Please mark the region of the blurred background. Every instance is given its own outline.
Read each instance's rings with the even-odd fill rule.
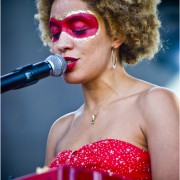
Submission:
[[[83,103],[80,85],[69,85],[65,83],[61,77],[57,78],[49,77],[36,84],[22,89],[10,91],[2,94],[1,99],[2,104],[1,113],[1,178],[4,180],[32,173],[34,173],[37,167],[43,167],[44,163],[47,137],[50,128],[53,122],[59,117],[69,112],[77,109]],[[44,60],[50,53],[48,49],[43,46],[38,35],[37,24],[34,19],[34,14],[36,13],[35,0],[1,0],[1,7],[1,74],[4,75],[19,67],[29,64],[35,63]],[[163,0],[159,8],[160,18],[162,22],[161,34],[164,44],[164,50],[157,54],[154,60],[150,61],[145,61],[136,66],[126,68],[129,73],[134,76],[152,83],[169,88],[179,95],[179,31],[179,2],[176,0]]]

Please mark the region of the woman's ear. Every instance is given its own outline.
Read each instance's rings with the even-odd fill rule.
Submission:
[[[112,47],[114,47],[116,49],[120,47],[121,45],[121,43],[122,45],[125,39],[125,37],[124,36],[120,36],[120,37],[115,36],[113,37],[112,38]]]

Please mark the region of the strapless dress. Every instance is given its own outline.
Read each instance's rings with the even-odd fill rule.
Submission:
[[[49,166],[50,168],[54,168],[63,165],[67,165],[73,167],[78,167],[90,169],[102,172],[106,172],[111,175],[115,175],[124,176],[128,178],[132,178],[136,180],[152,180],[151,174],[151,170],[150,157],[148,152],[131,144],[124,141],[113,139],[104,139],[99,141],[84,145],[80,149],[72,151],[73,150],[66,150],[61,152],[57,155]]]

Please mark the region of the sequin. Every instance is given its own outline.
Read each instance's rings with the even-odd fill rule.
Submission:
[[[122,141],[114,139],[104,139],[106,140],[101,140],[93,143],[84,145],[78,150],[74,151],[68,150],[61,152],[55,157],[53,161],[49,166],[51,168],[58,167],[61,165],[68,165],[74,167],[79,167],[91,169],[96,170],[101,172],[105,172],[111,175],[115,174],[116,175],[124,176],[129,178],[133,178],[135,180],[152,180],[151,173],[150,157],[148,152],[133,145],[129,143]],[[75,154],[72,152],[76,152]]]

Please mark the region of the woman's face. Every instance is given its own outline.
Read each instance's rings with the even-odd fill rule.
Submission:
[[[102,20],[99,16],[88,9],[87,4],[79,0],[55,0],[52,6],[50,18],[49,23],[52,35],[52,52],[55,54],[59,54],[65,58],[68,63],[66,72],[63,76],[66,82],[71,83],[86,83],[89,81],[99,78],[106,71],[110,69],[112,64],[110,60],[111,52],[112,42],[111,38],[107,35],[104,24]]]

